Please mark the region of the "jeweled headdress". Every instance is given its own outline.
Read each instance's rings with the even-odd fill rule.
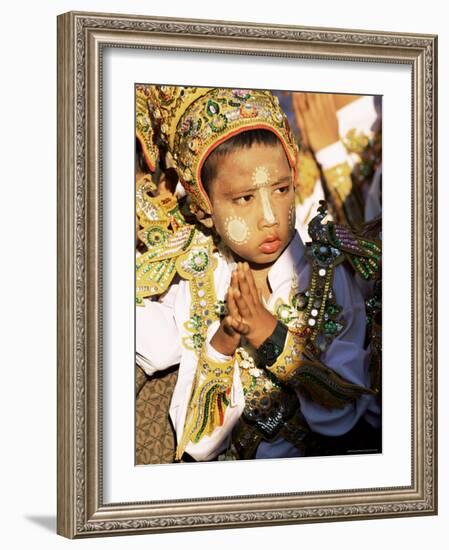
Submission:
[[[165,145],[172,166],[176,169],[180,181],[191,198],[193,211],[200,209],[211,214],[211,205],[201,180],[201,169],[209,154],[220,144],[235,135],[247,130],[264,129],[274,132],[283,146],[291,167],[295,169],[296,165],[297,145],[289,126],[287,118],[281,109],[277,98],[267,91],[234,89],[144,85],[138,87],[138,106],[144,107],[145,98],[153,127],[145,134],[147,120],[141,115],[141,126],[136,129],[143,135],[140,139],[149,158],[154,162],[155,142]]]

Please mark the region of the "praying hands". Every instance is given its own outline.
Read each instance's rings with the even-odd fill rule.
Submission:
[[[226,299],[227,314],[223,319],[219,328],[211,340],[211,345],[218,351],[226,355],[233,355],[240,344],[242,335],[256,349],[273,333],[278,319],[265,308],[261,296],[256,286],[253,275],[247,263],[238,263],[236,270],[232,273],[231,280]]]

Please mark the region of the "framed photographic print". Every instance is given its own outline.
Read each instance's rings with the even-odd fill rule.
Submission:
[[[70,12],[58,17],[58,533],[71,538],[123,534],[433,514],[437,512],[436,415],[436,36]]]

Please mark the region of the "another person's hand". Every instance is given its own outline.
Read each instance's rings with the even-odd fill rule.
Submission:
[[[292,99],[295,116],[301,135],[304,145],[309,148],[315,153],[321,149],[339,140],[339,131],[333,94],[315,93],[297,93],[292,95]]]

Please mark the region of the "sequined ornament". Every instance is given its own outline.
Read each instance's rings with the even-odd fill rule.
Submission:
[[[320,206],[318,215],[313,218],[309,225],[309,233],[314,244],[312,246],[316,252],[318,246],[327,247],[331,254],[336,254],[343,255],[352,265],[357,272],[366,280],[379,278],[380,274],[381,250],[381,245],[380,241],[374,238],[370,239],[364,236],[361,232],[357,233],[344,225],[331,222],[324,224],[322,223],[327,214],[327,206],[326,201],[320,201]],[[320,253],[313,252],[315,255]]]
[[[216,266],[216,260],[213,254],[213,244],[210,238],[200,236],[188,253],[179,257],[176,263],[177,271],[184,279],[188,280],[191,299],[190,318],[184,325],[189,335],[183,339],[183,344],[186,348],[194,351],[199,354],[205,341],[208,328],[219,316],[216,306],[217,301],[214,282],[214,270]]]
[[[146,247],[146,251],[136,257],[136,305],[143,305],[143,299],[162,294],[167,290],[174,277],[184,264],[188,270],[188,255],[191,247],[196,247],[197,255],[202,249],[209,250],[213,239],[204,237],[193,225],[186,223],[180,211],[177,198],[168,193],[163,194],[153,197],[148,193],[145,181],[138,182],[136,197],[136,213],[143,228],[138,233],[139,239]],[[183,256],[178,262],[179,256]]]

